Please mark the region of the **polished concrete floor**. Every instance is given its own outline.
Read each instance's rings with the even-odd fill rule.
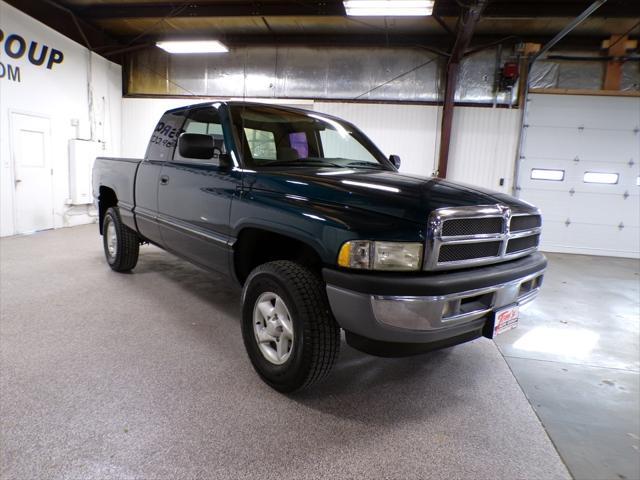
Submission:
[[[226,279],[213,277],[155,248],[145,247],[133,275],[114,274],[105,266],[95,225],[0,240],[0,479],[51,478],[380,478],[541,479],[570,478],[557,449],[576,478],[637,478],[638,446],[638,291],[637,262],[553,255],[543,295],[523,316],[521,327],[498,340],[504,359],[493,341],[482,339],[457,347],[408,359],[380,359],[361,354],[344,345],[339,362],[330,380],[303,394],[282,396],[260,383],[245,356],[239,329],[238,290]]]
[[[573,476],[578,479],[640,479],[640,263],[636,260],[574,255],[548,254],[550,262],[540,298],[521,313],[520,327],[499,337],[495,340],[513,372]]]

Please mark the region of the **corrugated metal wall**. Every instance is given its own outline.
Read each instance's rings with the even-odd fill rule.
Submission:
[[[511,193],[514,180],[514,166],[519,135],[520,111],[516,109],[498,108],[460,107],[455,109],[448,172],[449,179],[467,183],[507,193]],[[504,185],[500,185],[500,179],[504,179]]]
[[[170,55],[156,48],[135,52],[129,55],[126,65],[127,95],[176,95],[269,98],[292,98],[417,102],[435,102],[443,95],[441,82],[443,58],[419,48],[380,47],[376,48],[354,47],[288,47],[263,46],[259,47],[238,47],[223,55]],[[456,102],[511,104],[517,95],[517,85],[514,92],[495,92],[495,85],[497,49],[489,49],[465,57],[461,65],[459,83],[456,94]],[[502,61],[509,57],[509,52],[502,52]]]

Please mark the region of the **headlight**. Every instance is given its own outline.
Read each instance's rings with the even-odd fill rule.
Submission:
[[[338,264],[343,267],[359,269],[381,270],[392,271],[411,271],[420,270],[422,261],[423,247],[422,243],[392,242],[387,242],[356,240],[344,243],[341,248],[338,257]]]

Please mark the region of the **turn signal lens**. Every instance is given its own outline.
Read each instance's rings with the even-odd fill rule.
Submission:
[[[422,243],[393,242],[376,242],[370,241],[359,240],[347,242],[342,245],[338,257],[338,265],[342,267],[358,269],[380,270],[393,271],[411,271],[420,270],[422,262],[423,247]]]

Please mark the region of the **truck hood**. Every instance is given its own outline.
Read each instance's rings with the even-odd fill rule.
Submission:
[[[381,170],[333,168],[293,168],[285,172],[270,172],[265,170],[244,174],[244,185],[249,188],[303,198],[309,200],[348,206],[423,224],[432,210],[446,207],[500,204],[527,210],[536,208],[531,205],[508,195],[462,184],[434,178]]]

